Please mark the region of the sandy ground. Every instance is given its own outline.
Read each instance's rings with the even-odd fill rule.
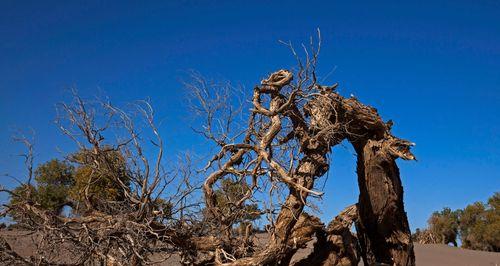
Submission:
[[[451,265],[460,266],[500,266],[500,253],[470,250],[437,244],[429,244],[425,245],[421,244],[415,244],[416,261],[417,265],[432,266],[453,266]]]
[[[500,253],[487,252],[470,250],[443,245],[433,244],[424,245],[420,244],[415,244],[416,261],[418,266],[500,266]],[[34,244],[35,239],[26,232],[1,230],[0,233],[19,254],[26,256],[33,254]],[[296,260],[308,255],[311,250],[312,244],[310,242],[309,249],[301,250],[296,254],[292,260]],[[156,265],[178,265],[178,255],[173,255],[169,260]],[[64,252],[62,247],[62,252],[58,254],[61,258],[61,262],[77,254],[68,254],[61,256]],[[259,235],[256,240],[259,245],[263,245],[266,240],[265,236]]]

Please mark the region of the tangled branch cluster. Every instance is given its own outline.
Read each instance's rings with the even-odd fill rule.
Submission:
[[[323,193],[314,187],[316,181],[327,172],[330,166],[328,158],[332,148],[345,140],[352,143],[358,155],[358,179],[361,193],[355,217],[348,219],[357,223],[358,236],[348,241],[357,251],[347,251],[354,266],[361,256],[367,264],[382,263],[409,265],[414,263],[413,249],[402,199],[403,193],[398,169],[395,163],[395,159],[415,160],[409,148],[414,144],[391,135],[392,121],[384,122],[375,109],[361,103],[355,97],[345,98],[336,91],[337,85],[323,86],[317,83],[315,71],[317,52],[311,57],[307,56],[304,64],[299,59],[299,68],[295,75],[289,70],[280,70],[269,75],[253,92],[251,112],[242,138],[215,140],[221,149],[209,162],[205,170],[212,169],[203,186],[207,209],[217,221],[213,232],[220,241],[214,260],[217,264],[232,265],[288,265],[296,251],[314,236],[338,234],[327,230],[317,219],[303,212],[309,196],[322,198]],[[284,200],[275,205],[264,205],[261,213],[268,214],[270,239],[265,248],[248,254],[247,242],[239,240],[241,236],[233,235],[233,224],[243,214],[238,211],[247,200],[258,200],[255,195],[268,187],[269,199],[279,198],[275,193],[282,193]],[[245,195],[231,203],[234,212],[222,212],[214,190],[218,181],[230,178],[249,185]],[[310,222],[307,226],[301,223],[301,218]],[[217,134],[224,137],[228,134]],[[288,188],[288,193],[282,191]]]
[[[189,240],[194,214],[190,209],[199,206],[199,202],[190,203],[186,200],[197,188],[191,185],[189,170],[180,164],[175,173],[166,172],[163,167],[164,145],[155,123],[154,112],[149,102],[143,101],[134,105],[134,110],[142,117],[143,125],[136,125],[136,120],[127,112],[105,101],[87,102],[74,93],[72,104],[60,104],[58,124],[63,133],[75,141],[80,151],[76,156],[69,156],[68,160],[85,165],[88,172],[88,177],[79,192],[83,207],[71,202],[66,203],[75,209],[84,210],[77,215],[68,216],[45,209],[30,195],[33,170],[33,153],[32,143],[25,138],[18,139],[27,146],[29,151],[25,156],[29,171],[29,177],[26,183],[19,186],[27,190],[12,190],[2,187],[1,191],[7,193],[17,200],[3,205],[2,216],[17,215],[21,227],[36,239],[36,254],[28,258],[20,256],[4,241],[3,252],[0,257],[3,262],[13,261],[20,263],[51,265],[55,264],[72,265],[84,265],[98,263],[106,263],[110,265],[135,265],[155,263],[163,261],[169,256],[154,257],[153,254],[170,254],[180,250],[191,251],[193,243]],[[97,198],[92,189],[97,184],[102,184],[102,178],[110,179],[115,189],[119,191],[120,197]],[[149,129],[153,137],[151,149],[156,149],[156,154],[152,159],[146,155],[144,143],[147,135],[144,129]],[[115,134],[126,133],[114,143],[106,141],[108,131]],[[72,254],[68,261],[61,261],[60,254],[64,252]]]

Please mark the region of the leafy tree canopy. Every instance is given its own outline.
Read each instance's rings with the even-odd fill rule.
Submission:
[[[428,222],[430,231],[434,234],[439,242],[445,244],[452,243],[457,247],[457,243],[456,241],[458,233],[459,223],[459,211],[453,211],[449,208],[445,208],[440,212],[434,212]]]
[[[451,242],[456,244],[455,239],[459,234],[462,243],[462,247],[471,249],[500,252],[500,193],[497,192],[488,199],[487,203],[477,202],[470,204],[463,209],[459,209],[455,211],[445,207],[441,212],[434,212],[428,221],[428,229],[422,230],[417,229],[414,237],[417,241],[421,241],[431,243],[442,243],[446,244]]]
[[[69,156],[69,162],[53,159],[38,166],[34,172],[34,184],[28,185],[24,184],[14,189],[13,194],[10,200],[10,204],[20,204],[22,200],[29,200],[35,203],[44,210],[54,212],[58,214],[62,211],[63,207],[68,205],[72,207],[74,212],[83,213],[86,211],[91,211],[99,208],[99,202],[104,201],[114,201],[118,202],[123,201],[125,190],[129,188],[130,184],[130,179],[127,173],[126,161],[119,151],[110,149],[103,152],[104,156],[95,157],[90,150],[81,150]],[[13,214],[13,219],[18,222],[25,218]]]
[[[496,192],[493,196],[489,198],[487,204],[481,202],[477,202],[469,205],[461,211],[460,220],[460,227],[461,239],[464,247],[472,249],[492,251],[500,251],[500,193]]]

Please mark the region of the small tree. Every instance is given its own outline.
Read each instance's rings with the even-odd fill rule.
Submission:
[[[35,180],[37,184],[37,189],[36,193],[40,204],[43,209],[51,210],[58,214],[61,212],[64,206],[70,204],[68,197],[69,190],[74,186],[74,167],[65,162],[55,159],[53,159],[39,166],[35,171]]]
[[[412,238],[416,241],[424,244],[433,243],[442,243],[447,244],[451,242],[456,246],[456,236],[460,235],[463,248],[478,250],[493,251],[500,252],[500,193],[496,192],[493,196],[489,198],[487,203],[480,202],[476,202],[467,206],[463,209],[452,211],[448,208],[444,208],[441,212],[434,212],[428,221],[429,228],[422,230],[417,229]]]
[[[458,211],[453,211],[449,208],[445,207],[441,212],[434,212],[430,218],[428,222],[429,226],[429,230],[435,235],[437,242],[445,244],[451,243],[455,246],[458,246],[456,241],[458,233],[459,225],[459,215]]]
[[[482,202],[476,202],[469,205],[461,211],[460,220],[460,228],[462,244],[464,248],[475,249],[481,249],[485,248],[479,244],[483,242],[482,235],[483,235],[481,231],[484,226],[484,217],[485,207]]]

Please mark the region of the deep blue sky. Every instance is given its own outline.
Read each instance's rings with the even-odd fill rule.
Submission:
[[[320,78],[335,69],[325,83],[339,82],[343,95],[354,94],[361,100],[378,108],[383,117],[395,121],[394,134],[416,142],[415,152],[419,162],[400,162],[407,210],[412,227],[423,227],[430,213],[445,206],[460,208],[473,201],[484,200],[500,188],[500,2],[486,1],[365,1],[292,2],[282,5],[276,3],[252,1],[252,5],[239,1],[200,1],[204,4],[185,1],[176,3],[109,1],[0,1],[0,173],[21,174],[21,162],[12,155],[18,153],[20,147],[11,143],[9,128],[34,128],[37,133],[37,163],[61,154],[55,149],[74,150],[69,141],[63,138],[53,123],[55,115],[54,104],[64,99],[65,89],[74,86],[89,97],[102,91],[119,103],[150,97],[165,120],[161,129],[171,152],[196,151],[202,143],[189,127],[190,115],[185,103],[185,93],[179,80],[187,78],[186,71],[194,69],[209,77],[227,79],[245,86],[250,94],[252,87],[271,71],[294,66],[289,52],[277,40],[290,40],[298,45],[321,28],[323,44],[319,67]],[[356,201],[358,192],[355,175],[355,159],[349,147],[336,149],[333,158],[334,164],[325,189],[327,193],[322,218],[328,220],[343,207]]]

